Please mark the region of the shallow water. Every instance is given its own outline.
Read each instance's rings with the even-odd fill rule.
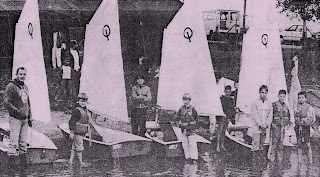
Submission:
[[[8,168],[2,170],[2,176],[12,176],[15,174],[21,174],[19,176],[97,176],[193,176],[274,176],[308,176],[320,176],[319,147],[313,151],[315,151],[313,164],[308,166],[306,155],[304,155],[304,161],[299,170],[297,160],[296,150],[290,150],[288,154],[288,162],[284,164],[284,170],[280,170],[278,165],[266,162],[262,159],[261,155],[256,155],[252,158],[242,158],[235,156],[231,156],[224,153],[202,153],[197,165],[187,162],[182,158],[162,158],[151,156],[144,156],[127,158],[103,161],[95,159],[84,159],[88,166],[80,168],[76,163],[72,166],[68,165],[67,159],[59,159],[56,163],[49,165],[31,165],[23,171],[17,167],[10,172]]]

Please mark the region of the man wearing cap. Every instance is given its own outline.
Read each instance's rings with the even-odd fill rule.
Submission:
[[[152,97],[151,94],[150,87],[144,85],[144,77],[140,76],[136,78],[137,85],[133,86],[132,89],[132,108],[133,106],[131,117],[132,133],[136,135],[143,136],[145,136],[146,130],[146,119],[147,109],[149,106],[151,102]]]
[[[86,94],[81,92],[78,96],[78,101],[75,109],[73,110],[71,118],[69,121],[70,137],[73,140],[69,163],[72,164],[75,156],[75,154],[78,158],[81,166],[85,165],[84,164],[82,160],[82,152],[84,149],[83,142],[83,138],[88,132],[89,134],[89,117],[87,111],[87,106],[86,108],[88,98]]]
[[[181,140],[182,142],[182,146],[184,150],[185,158],[188,160],[192,160],[194,164],[195,163],[197,162],[198,156],[197,142],[195,138],[195,135],[194,130],[197,129],[198,119],[198,114],[196,110],[190,103],[191,99],[191,95],[189,93],[185,93],[182,98],[184,103],[184,104],[179,110],[176,115],[176,119],[179,123],[179,127],[180,127],[182,132],[182,136]]]
[[[7,85],[4,94],[4,104],[9,113],[10,137],[10,142],[9,146],[8,155],[13,155],[18,156],[19,154],[22,163],[26,163],[27,142],[28,138],[28,126],[32,126],[32,122],[30,106],[29,93],[28,88],[24,82],[26,78],[27,70],[23,67],[21,67],[16,70],[16,78]]]

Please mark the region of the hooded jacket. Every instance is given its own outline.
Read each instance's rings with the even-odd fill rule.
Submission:
[[[16,79],[15,79],[9,83],[6,87],[4,94],[4,104],[9,113],[10,116],[20,120],[23,120],[31,117],[29,94],[28,88],[23,82]]]

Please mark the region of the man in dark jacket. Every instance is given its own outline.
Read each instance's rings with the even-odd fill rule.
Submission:
[[[10,142],[9,146],[8,155],[18,155],[25,160],[25,155],[27,151],[28,127],[28,125],[32,127],[32,122],[30,106],[29,93],[28,88],[24,82],[26,78],[27,71],[24,67],[19,67],[16,72],[16,78],[7,85],[4,94],[4,100],[5,106],[9,113],[10,135]]]

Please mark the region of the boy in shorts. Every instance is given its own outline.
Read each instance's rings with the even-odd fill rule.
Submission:
[[[70,138],[73,140],[70,158],[69,163],[73,165],[73,160],[75,156],[75,154],[78,158],[81,166],[85,165],[82,160],[82,151],[84,150],[83,141],[84,136],[88,133],[89,133],[89,117],[87,113],[87,106],[86,108],[88,98],[86,94],[81,92],[78,96],[78,101],[75,109],[73,110],[71,118],[69,121],[70,134]]]

